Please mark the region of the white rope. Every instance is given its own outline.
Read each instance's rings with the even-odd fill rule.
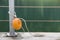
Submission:
[[[26,23],[25,19],[21,18],[19,19],[22,19],[24,21],[25,25],[26,28],[29,33],[29,30]]]
[[[23,32],[25,32],[24,28],[22,27]]]
[[[22,19],[24,21],[25,25],[25,26],[27,30],[31,36],[32,38],[33,36],[32,32],[31,34],[27,26],[26,21],[25,19],[21,18],[19,19]]]

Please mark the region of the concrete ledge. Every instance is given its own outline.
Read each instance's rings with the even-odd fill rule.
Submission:
[[[51,32],[53,33],[47,32],[18,32],[17,31],[18,35],[17,37],[6,37],[6,33],[8,32],[0,32],[0,40],[60,40],[60,33],[55,33]]]

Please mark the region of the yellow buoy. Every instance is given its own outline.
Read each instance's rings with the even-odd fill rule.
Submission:
[[[12,25],[15,30],[18,30],[22,28],[22,21],[18,18],[14,18],[12,22]]]

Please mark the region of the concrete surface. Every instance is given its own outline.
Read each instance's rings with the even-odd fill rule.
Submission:
[[[43,32],[29,32],[31,33],[27,32],[18,32],[17,31],[18,35],[17,37],[6,37],[6,33],[8,32],[0,32],[0,40],[60,40],[60,33],[55,33],[57,32],[53,33]]]

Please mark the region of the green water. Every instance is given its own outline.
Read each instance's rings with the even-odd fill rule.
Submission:
[[[15,6],[44,6],[41,8],[15,8],[15,10],[17,14],[18,17],[20,18],[20,17],[25,19],[28,20],[60,20],[60,8],[42,8],[45,6],[60,6],[60,1],[58,0],[15,0]],[[32,32],[60,32],[60,22],[31,22],[27,21],[27,25],[31,33]],[[6,7],[2,8],[4,7],[0,7],[0,20],[7,20],[9,19],[8,11],[8,7],[4,8]],[[0,32],[4,32],[9,31],[9,26],[8,22],[2,22],[0,21]],[[8,6],[8,0],[0,0],[0,6]],[[26,31],[27,31],[24,25],[24,24],[23,22],[23,26],[25,30]],[[24,31],[22,29],[18,31]]]

